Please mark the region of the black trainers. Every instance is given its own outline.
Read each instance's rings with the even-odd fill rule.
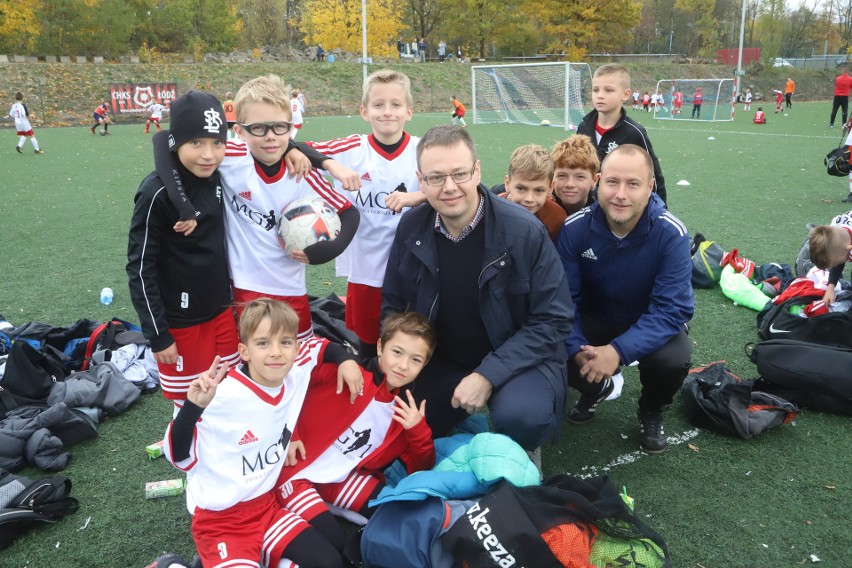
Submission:
[[[592,395],[582,394],[566,418],[569,423],[576,425],[584,424],[592,420],[595,415],[597,405],[611,394],[614,388],[614,384],[610,376],[605,381],[602,389],[599,393]]]
[[[20,154],[22,154],[23,153],[21,148],[20,146],[16,146],[16,151]]]
[[[848,203],[852,202],[852,192],[851,192],[841,201],[847,203]]]
[[[667,448],[667,443],[663,427],[663,423],[662,412],[648,413],[638,410],[637,415],[640,425],[640,448],[644,451],[651,454],[658,454],[664,452]]]

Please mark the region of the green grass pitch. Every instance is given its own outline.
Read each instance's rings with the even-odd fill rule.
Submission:
[[[666,539],[676,568],[783,567],[810,563],[814,554],[824,567],[847,567],[852,520],[852,430],[849,419],[805,410],[793,423],[746,442],[691,428],[677,401],[666,418],[666,434],[679,437],[664,455],[639,454],[634,413],[639,386],[635,369],[627,370],[623,397],[600,407],[596,421],[580,428],[565,424],[560,440],[544,449],[544,473],[607,474],[636,499],[637,511]],[[15,325],[34,320],[64,326],[83,317],[137,319],[128,298],[125,271],[126,235],[135,189],[152,167],[150,140],[141,124],[114,126],[109,137],[92,136],[86,127],[36,130],[45,155],[34,155],[29,143],[16,155],[14,131],[3,129],[0,165],[0,312]],[[741,110],[733,123],[656,122],[647,114],[629,111],[647,127],[666,179],[670,210],[689,227],[757,262],[794,262],[808,222],[823,223],[846,209],[847,180],[827,177],[821,159],[839,141],[840,129],[827,129],[829,103],[798,104],[784,115],[768,112],[769,124],[757,127]],[[71,448],[75,458],[63,473],[71,478],[81,511],[57,524],[30,532],[0,555],[2,568],[142,567],[165,550],[191,555],[193,547],[182,497],[145,501],[144,482],[181,477],[164,459],[148,462],[143,447],[160,439],[170,415],[170,405],[158,394],[144,397],[125,414],[100,426],[100,438]],[[691,327],[695,365],[723,359],[743,378],[756,374],[744,353],[744,344],[756,340],[754,311],[735,306],[717,289],[696,291],[696,314]],[[549,148],[568,133],[552,127],[470,124],[488,185],[501,182],[510,152],[520,144],[537,143]],[[318,140],[369,130],[360,117],[308,117],[299,139]],[[308,290],[317,296],[346,290],[329,265],[310,268]],[[408,130],[415,135],[451,120],[448,113],[416,115]],[[113,305],[99,305],[99,290],[107,285],[116,291]]]

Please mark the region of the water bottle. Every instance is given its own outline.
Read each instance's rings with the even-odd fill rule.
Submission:
[[[101,304],[106,305],[110,305],[113,300],[114,294],[112,288],[106,287],[101,290],[100,296],[100,300]]]

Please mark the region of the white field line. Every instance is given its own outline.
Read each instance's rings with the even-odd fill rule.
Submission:
[[[584,466],[576,477],[582,478],[586,478],[598,476],[610,471],[616,467],[633,463],[650,454],[638,450],[617,457],[605,465],[601,466]],[[700,430],[696,428],[677,435],[667,437],[668,446],[673,446],[682,444],[698,436]]]

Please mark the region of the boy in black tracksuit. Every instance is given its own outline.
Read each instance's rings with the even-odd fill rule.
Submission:
[[[181,406],[190,382],[207,368],[215,355],[219,355],[224,363],[238,361],[238,340],[231,302],[231,292],[227,260],[222,187],[219,179],[218,168],[224,158],[227,126],[221,104],[213,95],[199,91],[191,91],[171,103],[170,131],[156,134],[154,138],[155,153],[175,153],[178,159],[172,173],[192,203],[170,199],[162,178],[155,172],[144,178],[137,192],[129,233],[127,273],[132,301],[158,364],[164,396]],[[189,228],[180,219],[193,219]]]
[[[577,133],[586,135],[592,140],[596,147],[599,159],[603,161],[604,157],[617,147],[626,144],[631,144],[643,147],[650,155],[654,164],[655,192],[667,204],[665,181],[657,158],[644,128],[628,116],[622,106],[631,97],[630,78],[626,68],[619,64],[605,64],[596,70],[592,82],[594,110],[585,116],[577,129]]]

